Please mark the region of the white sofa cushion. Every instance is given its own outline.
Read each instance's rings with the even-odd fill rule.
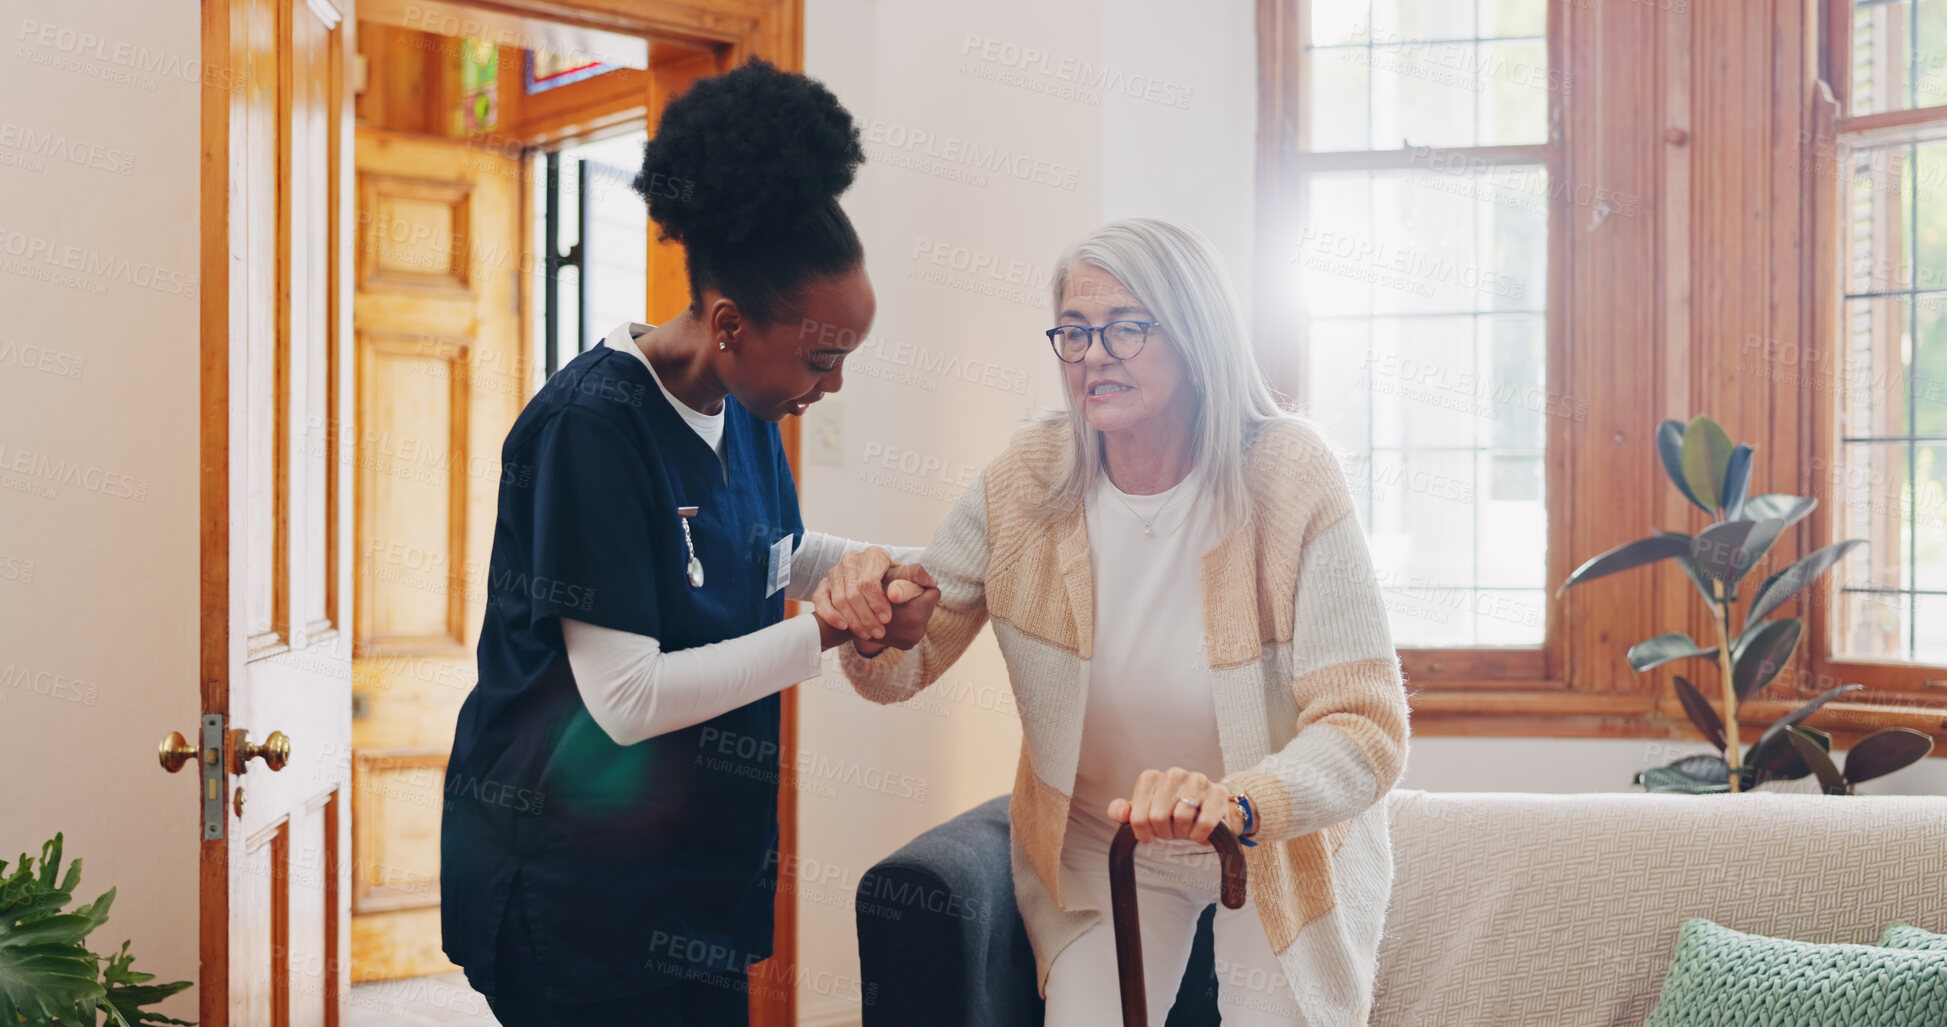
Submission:
[[[1514,1025],[1617,1027],[1642,1024],[1656,1001],[1683,920],[1701,916],[1741,931],[1815,942],[1875,943],[1886,924],[1897,919],[1933,931],[1947,930],[1947,797],[1848,797],[1771,793],[1730,796],[1609,794],[1433,793],[1397,789],[1389,798],[1396,876],[1380,951],[1372,1024],[1387,1027]]]

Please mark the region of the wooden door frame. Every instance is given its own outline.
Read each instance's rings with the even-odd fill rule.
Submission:
[[[202,713],[228,718],[230,691],[230,367],[232,280],[230,273],[231,173],[230,90],[243,70],[232,67],[232,0],[201,0],[201,59],[205,72],[200,100],[200,280],[199,351],[200,548],[199,686]],[[790,71],[803,68],[803,0],[716,0],[705,4],[674,0],[466,0],[471,6],[712,48],[726,67],[759,57]],[[228,1027],[230,985],[228,939],[230,910],[228,840],[202,840],[199,864],[199,1022],[206,1027]],[[785,988],[753,990],[753,1024],[786,1026],[795,1020],[794,975],[785,974]],[[352,158],[353,89],[340,88],[338,174],[348,177]],[[795,965],[796,914],[794,901],[778,909],[774,958]],[[780,788],[780,852],[795,852],[797,828],[795,792]],[[795,689],[783,693],[782,764],[790,767],[796,747],[797,707]],[[348,966],[341,961],[327,967],[327,1011],[337,1009],[345,994]],[[349,207],[342,204],[335,222],[334,258],[341,266],[351,241]],[[334,331],[343,353],[350,330],[349,293],[342,278]],[[799,426],[786,424],[785,444],[794,469],[798,463]],[[356,21],[347,24],[346,51],[355,52]],[[341,861],[328,859],[327,870],[336,876],[350,871]],[[339,81],[350,84],[347,67]]]

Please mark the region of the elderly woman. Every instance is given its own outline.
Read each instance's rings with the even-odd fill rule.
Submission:
[[[1106,225],[1062,255],[1053,282],[1056,326],[1047,333],[1065,376],[1068,414],[1025,428],[964,494],[921,557],[942,595],[919,647],[884,651],[865,641],[843,651],[843,667],[860,694],[881,704],[907,700],[942,676],[991,617],[1021,711],[1025,740],[1010,806],[1015,891],[1036,956],[1049,1027],[1116,1023],[1118,999],[1105,852],[1121,821],[1140,838],[1138,872],[1146,981],[1169,993],[1184,971],[1197,917],[1217,893],[1216,855],[1205,839],[1221,820],[1246,841],[1250,901],[1240,910],[1217,909],[1213,935],[1224,1024],[1363,1024],[1392,873],[1384,797],[1401,773],[1407,733],[1403,684],[1369,556],[1344,479],[1329,449],[1308,425],[1279,411],[1247,345],[1234,292],[1211,244],[1193,229],[1139,218]],[[886,617],[886,601],[876,587],[891,561],[878,550],[852,555],[832,570],[818,596],[820,614],[838,624]],[[1162,1024],[1169,1002],[1152,1001],[1152,1022]]]

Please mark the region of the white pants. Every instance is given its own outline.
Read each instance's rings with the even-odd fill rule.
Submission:
[[[1087,894],[1073,897],[1103,910],[1101,921],[1057,954],[1047,981],[1045,1027],[1099,1027],[1121,1023],[1120,994],[1112,923],[1107,855],[1116,825],[1085,811],[1072,812],[1063,849],[1064,882],[1080,883]],[[1216,901],[1220,872],[1215,850],[1178,840],[1137,846],[1135,864],[1148,1013],[1152,1027],[1164,1025],[1186,968],[1197,921],[1205,907]],[[1264,933],[1253,902],[1233,911],[1218,904],[1214,920],[1214,948],[1219,1010],[1225,1027],[1288,1027],[1303,1024],[1290,988]]]

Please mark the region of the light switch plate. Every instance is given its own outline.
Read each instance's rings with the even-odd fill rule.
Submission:
[[[805,423],[803,436],[805,456],[809,463],[823,465],[841,465],[844,461],[843,409],[836,400],[823,399],[813,409],[817,414]]]

